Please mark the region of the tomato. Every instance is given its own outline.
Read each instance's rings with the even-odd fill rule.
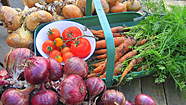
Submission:
[[[60,36],[60,31],[58,29],[54,28],[50,29],[49,28],[48,34],[48,38],[53,41],[57,38],[61,37]]]
[[[63,54],[63,57],[64,61],[65,61],[74,56],[71,52],[67,52]]]
[[[64,41],[69,40],[73,38],[75,38],[79,36],[82,36],[83,34],[80,29],[74,26],[73,26],[66,28],[63,32],[62,34],[63,38]],[[72,41],[70,41],[66,44],[69,46],[71,45]]]
[[[54,59],[60,63],[64,60],[63,59],[60,51],[56,50],[54,50],[50,53],[50,57]]]
[[[63,54],[69,52],[70,52],[70,48],[69,47],[65,47],[61,49],[61,53]]]
[[[70,46],[71,51],[74,55],[75,56],[82,58],[83,58],[89,55],[91,51],[91,46],[88,40],[84,38],[80,38],[76,40],[71,44],[71,48]]]
[[[60,38],[56,38],[54,41],[55,46],[57,47],[61,47],[63,44],[63,40]]]
[[[53,41],[49,40],[46,40],[42,45],[42,49],[44,53],[48,54],[55,49],[55,45],[54,45]]]

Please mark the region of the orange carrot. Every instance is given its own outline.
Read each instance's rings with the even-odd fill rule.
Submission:
[[[105,48],[106,48],[106,40],[100,40],[96,42],[96,49]],[[126,38],[124,37],[116,37],[115,36],[114,41],[116,47],[122,43],[122,41],[123,43]]]
[[[94,64],[92,64],[92,66],[97,67],[104,63],[106,61],[102,61]]]
[[[148,40],[146,39],[144,39],[139,41],[135,44],[138,46],[145,44]]]
[[[111,31],[114,33],[123,31],[124,27],[122,26],[119,26],[111,28]]]
[[[106,65],[102,64],[96,68],[91,72],[95,73],[102,73],[105,68],[105,66]]]
[[[95,35],[104,34],[103,31],[104,30],[91,30],[91,32]]]
[[[138,64],[143,61],[143,58],[139,58],[135,59],[132,59],[134,60],[130,61],[129,65],[127,66],[123,72],[119,81],[118,85],[122,82],[123,78],[129,73],[127,72],[130,72],[136,64]]]
[[[106,78],[106,73],[103,74],[98,77],[102,79],[105,78]]]
[[[130,47],[134,45],[136,42],[133,38],[125,38],[124,43],[123,43],[117,48],[116,49],[115,62],[119,60],[120,56],[121,57],[126,53],[132,49]]]
[[[95,54],[106,54],[107,50],[108,49],[99,49],[101,50],[97,50],[96,49]]]
[[[103,55],[99,55],[94,58],[98,59],[103,59],[107,58],[107,54],[101,54]]]
[[[97,75],[97,73],[92,73],[88,75],[87,78],[94,77],[98,76]]]
[[[137,52],[136,50],[133,50],[127,53],[118,60],[118,62],[116,62],[116,66],[118,63],[123,63],[125,60],[134,56],[138,53]]]

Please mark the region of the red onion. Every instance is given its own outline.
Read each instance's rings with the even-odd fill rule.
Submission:
[[[34,87],[30,87],[23,90],[15,89],[14,88],[8,89],[4,91],[1,97],[1,101],[3,105],[29,105],[29,96],[30,92],[34,89]]]
[[[126,100],[126,104],[124,105],[135,105],[131,102]]]
[[[26,62],[26,66],[28,66],[24,68],[24,77],[26,80],[28,82],[32,84],[39,84],[44,82],[48,79],[49,73],[48,67],[48,63],[47,59],[46,59],[43,57],[30,57],[32,58],[28,58]]]
[[[61,101],[66,104],[72,105],[81,104],[83,102],[87,92],[86,87],[86,86],[83,80],[79,75],[73,74],[68,76],[61,82],[60,87],[60,91],[59,93],[61,97],[60,98]]]
[[[1,69],[0,72],[0,80],[3,80],[9,78],[9,76],[7,70],[3,69]]]
[[[41,90],[34,95],[31,99],[31,104],[34,105],[57,105],[58,101],[58,98],[57,93],[53,92],[55,91],[44,89],[46,88],[42,88],[42,90]]]
[[[83,78],[87,76],[88,72],[88,67],[87,63],[83,60],[77,57],[72,57],[66,61],[64,67],[64,72],[66,75],[75,74],[79,75]]]
[[[125,97],[123,93],[116,90],[107,90],[107,92],[106,90],[101,98],[103,104],[106,105],[125,105],[126,101],[125,103]]]
[[[135,98],[135,105],[156,105],[155,101],[152,99],[152,97],[145,94],[138,94]]]
[[[10,51],[6,56],[4,60],[4,64],[6,65],[4,65],[6,70],[8,71],[9,75],[13,75],[14,71],[15,72],[19,75],[21,73],[18,73],[22,71],[19,71],[23,69],[23,66],[20,64],[24,63],[27,58],[34,56],[34,51],[33,53],[30,49],[24,48],[17,48],[13,50],[10,50]]]
[[[93,98],[98,95],[103,91],[104,91],[105,87],[106,88],[105,84],[100,78],[96,77],[90,77],[92,78],[88,78],[85,82],[87,88],[90,98]]]
[[[55,60],[51,58],[48,59],[49,63],[49,71],[50,75],[49,73],[49,79],[54,81],[57,80],[58,80],[63,76],[62,65]]]

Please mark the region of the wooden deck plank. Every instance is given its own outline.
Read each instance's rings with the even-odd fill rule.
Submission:
[[[175,85],[172,79],[168,79],[166,83],[164,85],[166,96],[168,105],[186,105],[186,97],[184,98],[180,91],[178,90],[180,89],[176,89]]]
[[[154,80],[152,76],[147,76],[149,77],[145,77],[141,79],[142,93],[152,96],[155,101],[156,101],[157,105],[167,105],[166,101],[166,97],[165,97],[163,84],[158,84],[158,85],[154,83]]]
[[[135,79],[129,82],[124,85],[122,85],[119,87],[119,91],[123,92],[125,95],[126,99],[134,102],[134,99],[136,95],[141,93],[141,80],[139,79]]]

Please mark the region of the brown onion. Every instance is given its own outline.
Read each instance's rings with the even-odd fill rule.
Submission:
[[[101,98],[103,105],[125,105],[126,102],[124,101],[126,101],[125,98],[125,97],[123,93],[116,90],[108,90],[104,92],[102,97]]]
[[[105,0],[101,0],[101,2],[103,9],[105,13],[109,13],[109,9],[110,10],[108,2]]]
[[[122,12],[126,12],[127,10],[127,9],[126,5],[123,4],[119,2],[118,2],[112,7],[111,8],[111,12],[113,13]]]
[[[127,5],[127,10],[130,11],[137,11],[141,9],[141,5],[139,1],[137,0],[128,0],[127,3],[126,7]]]
[[[10,50],[9,54],[8,52],[4,60],[5,68],[12,77],[13,73],[15,74],[15,71],[18,76],[21,72],[21,70],[23,70],[24,65],[21,64],[24,63],[27,58],[34,56],[34,51],[33,53],[30,49],[24,48],[17,48],[13,50]]]
[[[28,58],[25,64],[27,67],[24,68],[24,77],[26,81],[32,84],[39,84],[45,82],[47,80],[48,80],[49,73],[48,66],[48,62],[46,58],[42,57],[30,57],[32,58]]]
[[[61,97],[60,96],[60,101],[61,101],[66,104],[70,105],[74,105],[75,103],[75,105],[80,104],[84,101],[86,94],[87,93],[86,86],[82,78],[78,75],[73,74],[71,75],[70,75],[63,80],[60,85],[60,91],[59,93]]]
[[[106,89],[105,83],[99,78],[97,77],[90,77],[92,78],[88,78],[85,82],[88,92],[89,96],[89,98],[93,98],[98,95],[103,91],[105,90],[103,89]]]
[[[72,74],[76,74],[82,77],[83,78],[87,76],[88,72],[88,66],[86,62],[84,60],[77,57],[72,57],[70,58],[65,62],[64,67],[64,74],[68,75]]]
[[[23,90],[15,89],[14,88],[8,89],[4,91],[1,97],[1,101],[3,105],[29,105],[29,96],[30,92],[34,89],[34,87],[30,87]]]
[[[50,75],[49,73],[49,79],[55,81],[55,80],[59,80],[63,75],[63,73],[62,68],[63,68],[61,64],[56,61],[55,59],[50,58],[48,59],[49,63],[49,71]]]
[[[83,17],[83,14],[80,8],[75,5],[71,4],[67,5],[62,8],[62,13],[64,17],[68,19],[71,18],[78,18]]]

